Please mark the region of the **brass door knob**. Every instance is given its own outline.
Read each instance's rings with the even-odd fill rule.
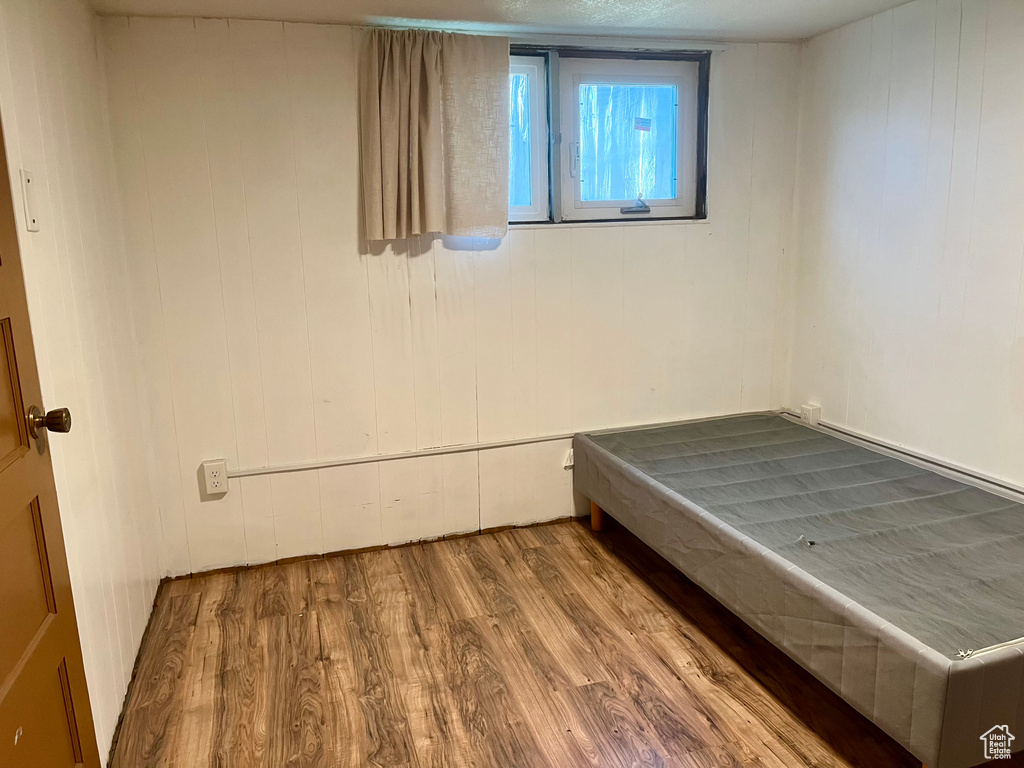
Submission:
[[[66,433],[70,431],[72,423],[70,410],[66,408],[53,409],[44,414],[38,406],[32,406],[29,411],[27,420],[29,432],[33,439],[38,439],[43,431]]]

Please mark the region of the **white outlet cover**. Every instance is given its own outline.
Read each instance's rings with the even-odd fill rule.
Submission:
[[[217,496],[228,493],[228,481],[226,459],[215,459],[202,462],[202,472],[205,488],[206,495]]]
[[[38,211],[36,184],[34,174],[29,170],[25,169],[21,169],[21,176],[23,199],[24,203],[25,223],[26,227],[29,232],[39,232],[41,228]]]
[[[820,415],[820,406],[815,404],[806,404],[801,407],[801,419],[808,424],[812,426],[818,426]]]

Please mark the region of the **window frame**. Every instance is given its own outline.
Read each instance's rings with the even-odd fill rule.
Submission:
[[[549,107],[546,56],[514,54],[510,56],[510,76],[517,73],[528,77],[530,101],[531,169],[531,206],[509,206],[509,223],[538,223],[551,220],[551,212],[549,158],[550,132],[548,116]]]
[[[711,50],[633,50],[515,44],[509,47],[512,56],[545,57],[548,100],[548,193],[550,212],[547,220],[528,222],[533,224],[650,222],[704,220],[708,218],[707,193],[708,137]],[[697,64],[696,113],[696,140],[693,154],[694,182],[692,213],[671,211],[668,215],[620,214],[617,203],[613,214],[609,212],[612,206],[604,201],[598,204],[606,213],[595,207],[593,215],[586,217],[565,215],[574,210],[578,186],[568,173],[568,145],[576,130],[577,113],[565,130],[563,126],[564,101],[561,97],[561,68],[563,60],[588,59],[663,62],[693,62]],[[528,223],[514,220],[510,214],[509,224]],[[574,69],[574,63],[566,60],[565,64]],[[677,153],[684,143],[677,142]],[[567,198],[574,202],[566,206]]]
[[[640,220],[684,217],[696,211],[696,147],[693,142],[679,141],[680,137],[695,136],[697,127],[696,110],[698,77],[695,67],[690,62],[632,61],[581,58],[563,62],[560,68],[561,124],[571,128],[571,140],[562,142],[562,221],[619,220]],[[676,197],[669,199],[649,199],[644,201],[651,209],[650,213],[635,214],[621,213],[620,208],[632,206],[636,199],[586,201],[582,199],[582,170],[578,152],[582,137],[581,124],[582,108],[578,95],[582,86],[590,84],[617,84],[670,85],[676,87],[676,142],[675,155]],[[683,115],[689,118],[684,124]]]

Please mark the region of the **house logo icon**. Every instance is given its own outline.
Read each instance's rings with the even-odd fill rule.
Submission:
[[[984,744],[984,757],[987,760],[1002,759],[1010,759],[1011,755],[1011,743],[1015,738],[1010,732],[1007,725],[998,725],[993,727],[979,737]]]

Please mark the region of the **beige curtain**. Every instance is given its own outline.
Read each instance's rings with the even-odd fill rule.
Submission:
[[[509,55],[507,38],[460,35],[430,31],[374,29],[366,31],[360,73],[361,166],[365,233],[369,241],[405,238],[426,233],[495,238],[503,237],[507,230],[508,206]]]

